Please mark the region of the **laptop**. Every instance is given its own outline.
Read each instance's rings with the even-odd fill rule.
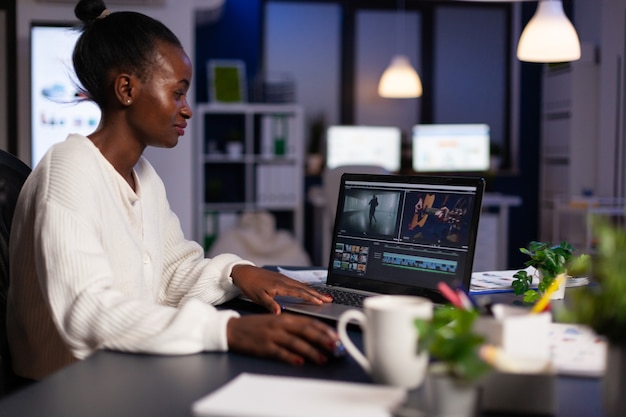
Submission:
[[[438,289],[440,280],[455,288],[469,289],[485,181],[480,177],[358,174],[349,173],[342,175],[326,282],[317,287],[318,291],[331,293],[337,301],[336,289],[359,297],[383,294],[406,294],[426,297],[438,304],[446,303],[445,299]],[[315,306],[297,298],[280,296],[275,298],[284,310],[335,320],[345,311],[356,307],[335,302]]]

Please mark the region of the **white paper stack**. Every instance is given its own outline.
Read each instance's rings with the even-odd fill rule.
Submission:
[[[388,417],[406,399],[406,391],[401,388],[362,383],[353,383],[301,378],[261,375],[242,373],[233,380],[217,390],[192,404],[193,415],[201,417],[309,417],[332,416]]]

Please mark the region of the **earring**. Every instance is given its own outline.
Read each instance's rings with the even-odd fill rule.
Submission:
[[[131,103],[131,99],[127,99],[126,103],[127,101],[127,104],[129,104]]]

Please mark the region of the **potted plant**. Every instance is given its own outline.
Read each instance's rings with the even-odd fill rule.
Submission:
[[[574,254],[575,250],[570,243],[563,241],[557,246],[550,242],[531,241],[528,248],[520,248],[521,252],[531,257],[525,264],[526,267],[534,267],[536,271],[535,274],[529,274],[527,270],[518,271],[514,276],[512,286],[516,295],[524,295],[524,301],[530,303],[536,302],[549,288],[557,277],[564,274],[567,278],[568,274],[577,275],[581,273],[585,268],[589,255],[583,254],[576,256]],[[539,277],[539,283],[536,290],[532,288],[533,276]],[[563,291],[566,285],[564,285],[558,290]],[[559,298],[563,298],[563,292],[561,294]]]
[[[473,416],[477,406],[478,382],[491,368],[479,355],[479,348],[484,344],[484,337],[473,331],[474,323],[479,314],[477,309],[466,309],[449,306],[444,306],[434,310],[432,320],[416,320],[415,324],[419,333],[418,352],[427,351],[433,360],[430,366],[426,382],[426,388],[431,404],[431,414],[438,416]]]
[[[626,389],[626,323],[626,231],[621,227],[617,227],[605,219],[591,218],[592,229],[597,241],[596,251],[590,260],[590,277],[597,284],[576,289],[571,295],[571,303],[567,303],[569,307],[559,312],[559,319],[566,321],[588,325],[597,333],[606,338],[609,347],[607,352],[606,373],[603,379],[603,389],[605,412],[608,417],[626,416],[626,402],[623,398],[623,394]]]

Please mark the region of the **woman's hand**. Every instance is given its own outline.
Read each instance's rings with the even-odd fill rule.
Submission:
[[[295,365],[302,365],[306,360],[320,365],[326,363],[339,343],[337,334],[328,326],[320,321],[307,317],[290,314],[274,315],[249,315],[230,319],[227,325],[227,337],[229,349],[231,351],[262,357],[277,359]]]
[[[254,302],[263,306],[275,314],[280,314],[281,308],[274,299],[275,296],[282,295],[297,297],[314,304],[321,304],[325,302],[332,302],[332,297],[320,293],[300,282],[292,279],[280,273],[249,265],[237,265],[232,269],[231,276],[234,282],[244,295]]]

